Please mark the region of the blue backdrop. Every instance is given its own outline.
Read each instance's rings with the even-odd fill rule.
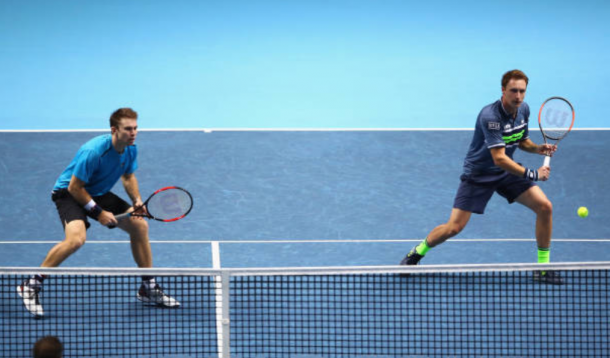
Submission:
[[[606,101],[605,85],[610,81],[610,47],[606,45],[610,34],[610,3],[599,0],[580,2],[555,0],[527,1],[419,1],[397,0],[369,1],[356,0],[260,1],[156,1],[4,0],[0,2],[0,81],[0,129],[78,129],[107,128],[106,121],[111,111],[122,106],[132,106],[141,113],[141,128],[240,127],[288,128],[471,127],[480,108],[500,97],[500,76],[509,69],[520,68],[531,77],[527,100],[536,109],[545,97],[560,95],[570,98],[577,108],[577,127],[606,127],[601,105]]]

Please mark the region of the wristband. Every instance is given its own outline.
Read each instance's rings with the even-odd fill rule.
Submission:
[[[85,210],[90,211],[97,205],[95,201],[93,199],[91,200],[84,206]]]
[[[89,214],[92,218],[97,219],[103,210],[101,207],[96,204],[94,200],[90,200],[84,207],[89,213]]]
[[[100,215],[101,214],[103,210],[100,206],[96,205],[89,211],[90,216],[95,219],[97,220]]]
[[[523,176],[523,177],[532,181],[538,181],[538,171],[533,169],[525,168],[525,172]]]

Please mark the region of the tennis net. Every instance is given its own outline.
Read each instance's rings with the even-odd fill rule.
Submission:
[[[608,357],[610,353],[610,293],[608,286],[610,262],[536,265],[521,264],[441,266],[278,269],[169,270],[151,269],[0,269],[2,307],[0,329],[0,345],[9,357],[29,357],[31,348],[36,339],[46,335],[57,335],[65,344],[65,357],[161,357],[306,358],[503,357]],[[42,319],[34,319],[27,313],[16,291],[17,285],[28,275],[35,273],[49,274],[40,297],[46,314]],[[142,275],[155,275],[166,291],[181,302],[181,308],[167,309],[143,306],[135,297]],[[542,284],[534,280],[533,272],[541,269],[559,271],[566,282],[560,286]]]

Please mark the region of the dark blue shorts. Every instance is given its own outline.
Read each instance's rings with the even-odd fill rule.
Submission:
[[[495,191],[506,199],[509,203],[513,203],[519,196],[530,188],[537,184],[527,179],[504,172],[504,173],[493,175],[461,175],[461,183],[458,189],[454,202],[454,207],[466,211],[478,214],[483,214],[486,206]]]

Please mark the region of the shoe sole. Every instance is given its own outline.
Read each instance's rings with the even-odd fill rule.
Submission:
[[[143,303],[152,306],[157,306],[165,308],[176,308],[180,307],[180,304],[178,302],[176,305],[172,306],[161,303],[158,303],[151,300],[145,297],[138,295],[137,294],[137,299]]]

